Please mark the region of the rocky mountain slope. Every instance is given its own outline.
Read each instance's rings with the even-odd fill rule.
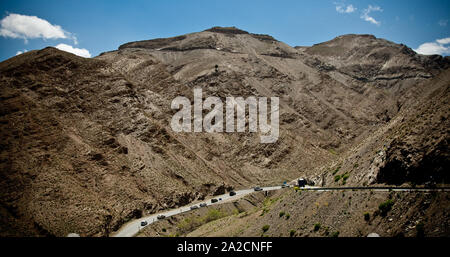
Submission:
[[[432,178],[449,181],[444,171],[448,160],[448,57],[417,55],[408,47],[366,35],[347,35],[310,47],[291,47],[267,35],[252,34],[235,28],[216,28],[172,38],[131,42],[89,60],[52,48],[28,52],[0,63],[0,137],[0,174],[1,178],[0,235],[50,235],[63,236],[73,232],[86,236],[106,236],[129,219],[179,205],[233,188],[244,188],[256,185],[272,185],[304,175],[322,184],[332,184],[338,165],[353,175],[348,180],[349,184],[424,182]],[[170,107],[171,100],[180,95],[192,99],[193,88],[202,88],[204,97],[217,96],[224,100],[228,96],[278,96],[280,100],[280,137],[275,144],[261,144],[258,133],[174,133],[169,124],[174,111]],[[421,166],[436,170],[424,177]],[[398,176],[399,166],[403,173],[412,175]],[[388,137],[392,142],[381,143]],[[405,146],[412,155],[405,154]],[[386,157],[374,152],[380,150]],[[389,149],[382,148],[389,143]]]
[[[165,220],[151,224],[140,232],[138,236],[180,236],[196,237],[200,236],[239,237],[259,237],[263,236],[284,237],[365,237],[372,233],[385,237],[414,237],[418,236],[441,237],[449,237],[449,194],[440,192],[427,193],[419,192],[400,192],[344,191],[317,192],[311,191],[296,191],[291,188],[271,193],[267,196],[262,193],[256,193],[239,200],[212,207],[203,208],[184,214],[173,216]]]

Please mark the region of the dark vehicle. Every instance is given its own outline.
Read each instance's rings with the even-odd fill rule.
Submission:
[[[229,196],[233,196],[236,195],[236,192],[232,191],[230,193],[229,191]]]
[[[426,188],[436,188],[436,183],[431,181],[429,181],[425,183],[424,186]]]
[[[199,207],[195,205],[193,206],[191,206],[190,209],[193,210],[200,208]]]
[[[142,221],[141,224],[141,226],[145,226],[149,223],[146,221]]]
[[[219,201],[216,199],[211,199],[211,203],[215,203]]]
[[[298,180],[298,187],[304,187],[308,184],[307,183],[306,179],[301,178],[299,179]]]
[[[164,219],[165,217],[165,215],[159,215],[158,214],[157,219]]]
[[[217,200],[222,201],[222,198],[220,198]]]
[[[200,207],[206,207],[208,205],[205,203],[200,203]]]
[[[257,186],[258,187],[254,187],[254,191],[262,191],[263,189],[262,188]]]

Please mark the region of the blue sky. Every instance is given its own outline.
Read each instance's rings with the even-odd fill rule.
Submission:
[[[425,1],[413,0],[379,1],[373,0],[349,1],[331,1],[327,0],[311,1],[299,1],[229,0],[225,1],[203,0],[190,1],[172,0],[158,1],[131,0],[125,1],[115,0],[1,0],[0,5],[0,61],[14,56],[19,52],[53,46],[85,56],[95,56],[103,52],[117,49],[119,45],[127,42],[162,37],[169,37],[203,30],[215,26],[234,26],[255,33],[269,34],[291,46],[302,45],[306,46],[329,40],[339,35],[351,33],[370,34],[406,45],[423,53],[439,53],[443,55],[450,55],[450,0],[437,0]]]

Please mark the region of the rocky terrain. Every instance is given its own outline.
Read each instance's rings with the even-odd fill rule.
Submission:
[[[280,192],[271,193],[267,197],[262,193],[257,193],[242,199],[217,206],[204,208],[185,214],[174,216],[160,222],[153,223],[141,231],[137,236],[161,236],[165,237],[180,236],[196,237],[201,236],[238,237],[259,236],[290,237],[365,237],[372,233],[385,237],[449,237],[449,228],[450,194],[439,192],[426,193],[420,192],[398,192],[348,191],[319,192],[309,191],[296,191],[292,189],[285,189]]]
[[[171,38],[131,42],[89,60],[52,48],[28,52],[0,63],[0,177],[0,236],[62,236],[75,232],[83,236],[107,236],[128,220],[230,190],[260,185],[273,185],[302,176],[307,177],[319,185],[418,184],[429,182],[448,184],[449,97],[449,57],[418,55],[408,47],[367,35],[346,35],[309,47],[291,47],[267,35],[254,34],[234,28],[215,27],[204,31]],[[280,137],[275,144],[261,144],[258,133],[174,133],[169,124],[174,111],[170,107],[171,100],[180,95],[192,99],[193,88],[202,88],[204,97],[251,96],[278,96],[280,100]],[[448,220],[448,198],[440,195],[431,205],[439,217]],[[397,200],[406,206],[412,195]],[[296,206],[295,194],[285,196]],[[329,203],[338,196],[324,194]],[[448,223],[439,233],[449,233]],[[361,197],[361,205],[371,200]],[[334,206],[335,210],[345,211],[342,206]],[[256,224],[253,235],[261,232]]]

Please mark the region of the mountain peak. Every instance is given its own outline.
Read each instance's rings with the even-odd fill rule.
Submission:
[[[250,33],[235,27],[212,27],[212,28],[199,32],[191,33],[174,37],[166,38],[159,38],[147,40],[126,43],[120,46],[119,50],[127,48],[161,49],[179,51],[201,49],[211,49],[222,48],[223,44],[230,45],[240,45],[244,41],[253,40],[255,39],[260,42],[270,43],[279,42],[270,35]],[[241,40],[244,38],[248,38],[245,40]]]
[[[249,34],[249,32],[245,31],[233,26],[231,27],[224,27],[216,26],[206,30],[205,31],[218,33],[229,34]]]

